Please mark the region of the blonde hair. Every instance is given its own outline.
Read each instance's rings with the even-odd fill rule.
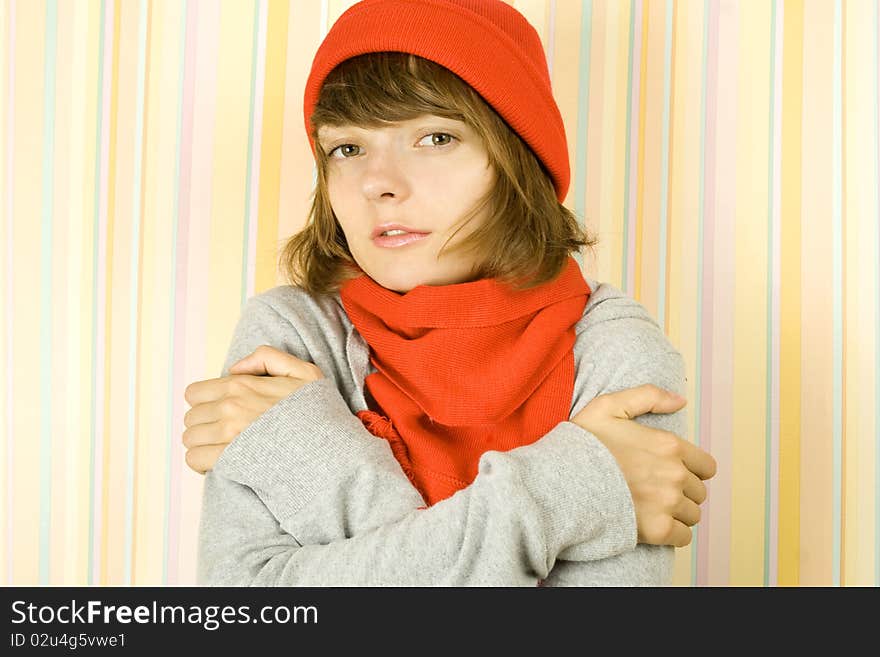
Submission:
[[[493,187],[463,218],[450,239],[488,206],[488,220],[445,252],[474,251],[478,263],[470,279],[495,278],[518,289],[529,289],[556,278],[562,272],[570,253],[585,247],[593,248],[598,240],[589,238],[575,215],[558,201],[550,175],[528,146],[464,80],[445,68],[429,60],[408,53],[380,52],[358,56],[342,62],[327,76],[311,118],[317,161],[317,181],[306,226],[287,240],[280,255],[280,268],[288,281],[313,295],[333,294],[347,280],[361,274],[330,204],[327,185],[328,158],[316,138],[319,127],[353,125],[370,129],[431,113],[464,122],[483,138],[496,179]]]

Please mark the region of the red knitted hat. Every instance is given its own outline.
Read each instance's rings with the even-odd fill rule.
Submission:
[[[561,115],[553,95],[544,50],[539,36],[523,15],[502,0],[362,0],[345,11],[333,25],[318,49],[305,87],[304,100],[305,125],[313,154],[315,150],[310,119],[326,76],[343,60],[367,53],[389,51],[410,53],[435,62],[455,73],[478,92],[528,145],[550,173],[560,202],[564,201],[570,182],[570,173],[566,135]]]

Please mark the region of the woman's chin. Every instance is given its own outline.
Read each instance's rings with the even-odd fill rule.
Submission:
[[[405,270],[401,267],[395,268],[372,268],[366,267],[362,269],[376,282],[387,289],[394,291],[400,294],[404,294],[421,285],[430,286],[437,286],[448,285],[461,280],[467,280],[464,276],[458,275],[454,272],[436,271],[430,273]]]
[[[420,286],[441,286],[447,284],[430,278],[420,277],[412,277],[411,279],[401,280],[398,278],[390,280],[386,284],[377,280],[382,286],[401,294],[405,294]]]
[[[386,289],[402,294],[404,294],[409,291],[419,283],[413,283],[412,279],[404,277],[392,275],[385,273],[378,273],[374,274],[367,272],[374,281]]]

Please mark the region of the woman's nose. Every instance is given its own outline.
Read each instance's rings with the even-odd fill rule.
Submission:
[[[364,194],[371,199],[377,199],[390,195],[396,198],[405,197],[408,193],[408,183],[402,163],[394,155],[382,152],[377,152],[370,159],[363,173],[362,183]]]

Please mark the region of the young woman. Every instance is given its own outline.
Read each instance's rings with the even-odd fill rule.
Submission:
[[[673,546],[688,544],[715,465],[711,456],[685,441],[684,400],[671,394],[685,389],[683,359],[642,306],[609,285],[585,279],[571,253],[593,245],[563,202],[569,183],[567,143],[539,37],[522,15],[501,0],[363,0],[340,16],[316,54],[305,92],[305,122],[318,170],[309,223],[286,244],[282,261],[290,283],[249,298],[238,323],[221,377],[188,386],[184,437],[188,465],[206,474],[199,540],[198,581],[203,584],[312,585],[661,585],[671,583]]]

